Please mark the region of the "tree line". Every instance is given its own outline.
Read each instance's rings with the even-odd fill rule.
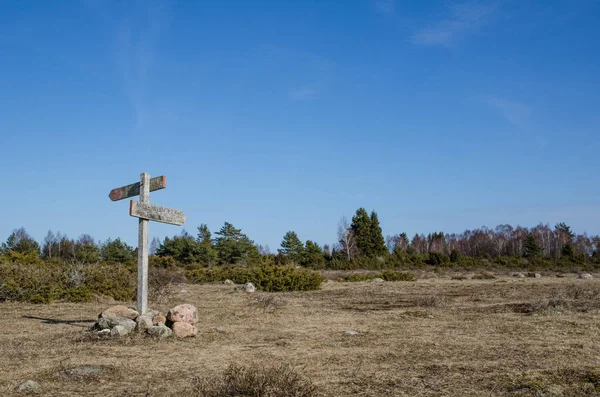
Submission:
[[[492,229],[485,227],[473,230],[467,230],[460,234],[437,232],[426,234],[416,234],[411,238],[405,233],[383,236],[377,213],[359,208],[349,222],[345,217],[339,221],[337,241],[332,245],[321,245],[311,240],[302,241],[294,231],[290,230],[283,236],[280,248],[273,254],[268,248],[255,243],[240,229],[227,222],[213,235],[206,224],[199,225],[196,237],[186,232],[161,240],[153,238],[149,252],[157,258],[170,258],[175,263],[183,266],[250,265],[257,263],[291,264],[321,269],[400,267],[406,265],[480,264],[493,261],[498,264],[506,264],[508,260],[524,265],[537,261],[558,264],[570,264],[574,263],[600,265],[600,237],[573,233],[570,227],[564,223],[559,223],[552,227],[542,224],[529,228],[518,226],[500,225]],[[20,254],[34,256],[49,260],[77,261],[87,263],[100,261],[117,262],[130,262],[135,260],[137,250],[118,239],[97,243],[91,236],[84,234],[75,240],[59,233],[49,231],[41,246],[22,228],[14,231],[0,247],[0,255]]]

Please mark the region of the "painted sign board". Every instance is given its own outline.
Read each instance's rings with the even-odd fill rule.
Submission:
[[[136,183],[128,185],[113,189],[109,194],[109,198],[113,201],[116,201],[140,195],[140,182],[136,182]],[[158,176],[160,177],[150,178],[150,186],[149,190],[154,191],[166,188],[166,176]]]
[[[183,225],[186,221],[186,217],[183,212],[179,210],[161,206],[147,203],[142,203],[131,199],[130,204],[130,216],[179,226]]]

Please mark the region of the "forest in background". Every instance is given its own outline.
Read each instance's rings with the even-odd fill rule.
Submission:
[[[341,218],[338,227],[338,241],[332,245],[322,245],[310,240],[302,241],[294,231],[287,231],[277,252],[270,252],[269,248],[256,243],[240,230],[227,221],[214,235],[205,224],[200,225],[195,236],[185,231],[178,235],[161,240],[154,238],[150,244],[151,263],[164,267],[183,267],[190,269],[227,265],[251,266],[257,264],[294,265],[314,269],[361,269],[414,268],[432,266],[444,266],[460,268],[486,268],[490,267],[568,269],[572,268],[585,269],[600,268],[600,237],[574,233],[566,223],[559,223],[552,227],[544,223],[531,228],[518,226],[500,225],[492,229],[486,227],[457,233],[432,232],[427,235],[419,234],[409,237],[405,232],[384,237],[376,212],[359,208],[351,219]],[[18,261],[69,261],[84,264],[101,262],[130,264],[136,261],[136,249],[118,238],[97,243],[92,236],[84,234],[75,240],[50,230],[41,245],[21,227],[14,231],[0,247],[0,259]]]

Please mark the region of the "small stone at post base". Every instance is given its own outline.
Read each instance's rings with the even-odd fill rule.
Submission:
[[[178,338],[192,337],[197,335],[198,331],[194,325],[187,323],[180,322],[176,322],[171,325],[173,332],[174,336]]]
[[[162,323],[159,323],[159,325],[153,326],[147,329],[146,331],[149,335],[158,337],[162,338],[169,337],[172,335],[172,330]]]

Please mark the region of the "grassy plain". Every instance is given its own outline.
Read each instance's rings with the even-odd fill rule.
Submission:
[[[0,395],[13,395],[15,386],[30,378],[42,384],[36,395],[61,396],[88,395],[117,396],[200,396],[199,384],[217,380],[231,363],[244,367],[266,368],[286,363],[317,387],[317,396],[567,396],[600,395],[600,279],[582,280],[570,273],[559,279],[552,273],[540,278],[516,278],[506,275],[487,280],[471,280],[472,274],[438,274],[422,272],[416,282],[363,282],[347,283],[328,281],[320,291],[285,293],[239,293],[228,285],[181,285],[182,290],[165,302],[150,306],[163,311],[180,303],[192,303],[200,309],[199,337],[185,340],[157,340],[136,335],[119,339],[98,339],[86,331],[101,310],[111,305],[108,301],[82,304],[58,303],[43,305],[16,303],[0,303],[0,351],[2,366],[0,373]],[[61,377],[56,374],[70,368],[88,364],[103,366],[104,372],[80,377]],[[338,278],[340,273],[329,273],[328,278]],[[358,331],[357,335],[347,335],[346,330]]]

